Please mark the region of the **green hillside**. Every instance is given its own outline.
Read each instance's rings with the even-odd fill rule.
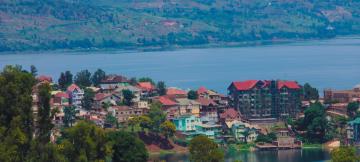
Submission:
[[[92,48],[118,48],[122,49],[143,47],[158,47],[187,46],[222,43],[250,43],[256,41],[271,40],[294,39],[329,38],[337,35],[360,34],[360,1],[334,0],[326,1],[300,0],[0,0],[0,51],[44,50],[59,49]]]

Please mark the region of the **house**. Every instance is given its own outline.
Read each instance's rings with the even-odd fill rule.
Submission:
[[[160,104],[161,102],[162,108],[161,108],[167,115],[167,119],[172,119],[172,118],[180,116],[180,112],[179,111],[177,102],[176,102],[172,100],[166,96],[161,96],[155,99],[155,100],[159,102]]]
[[[141,96],[142,98],[146,98],[152,95],[156,89],[156,87],[150,82],[139,82],[137,87],[140,89],[141,89]]]
[[[177,88],[171,87],[173,88],[168,88],[166,92],[166,95],[172,98],[187,98],[187,92],[183,90]]]
[[[208,90],[208,89],[204,87],[200,87],[197,91],[199,98],[211,99],[212,100],[216,102],[220,101],[221,99],[221,95],[216,92],[212,90]]]
[[[348,122],[347,127],[347,144],[355,145],[359,145],[360,143],[360,117],[356,118],[355,120]]]
[[[204,135],[211,139],[216,139],[220,137],[221,136],[222,128],[221,130],[221,125],[215,124],[211,123],[213,124],[205,123],[200,123],[196,125],[195,126],[197,135],[198,134]]]
[[[114,93],[97,93],[96,95],[95,93],[94,102],[94,109],[102,109],[105,104],[116,105],[117,105],[117,103],[121,101],[121,97]]]
[[[36,80],[39,82],[45,82],[52,83],[52,81],[53,81],[51,76],[41,75],[37,77],[36,76]]]
[[[71,104],[77,108],[81,108],[81,103],[84,96],[84,91],[81,89],[75,84],[71,84],[67,89],[67,93],[69,94],[70,98]]]
[[[261,129],[254,125],[250,125],[250,124],[238,121],[231,125],[231,133],[237,141],[244,142],[254,142],[257,138],[258,135]]]
[[[201,97],[195,100],[201,104],[200,115],[202,117],[204,117],[211,121],[215,123],[218,122],[218,118],[217,103],[216,103],[211,99],[203,98]]]
[[[175,100],[177,103],[178,108],[180,116],[181,115],[193,115],[197,117],[201,116],[200,115],[200,110],[201,106],[199,102],[185,98],[176,98]]]
[[[337,103],[333,104],[330,104],[327,108],[326,110],[327,114],[333,117],[338,116],[348,117],[347,114],[347,105],[349,104],[345,103]]]
[[[301,101],[300,97],[301,91],[300,86],[294,81],[287,81],[273,80],[269,81],[267,80],[263,81],[259,80],[249,80],[245,81],[232,82],[228,88],[229,94],[229,104],[240,112],[243,118],[249,120],[249,121],[253,120],[272,119],[285,119],[289,117],[295,118],[301,107]]]
[[[235,120],[240,120],[240,115],[238,111],[237,111],[233,108],[229,108],[219,115],[219,117],[220,121],[224,123],[227,122],[231,122]]]
[[[146,111],[142,110],[144,109],[135,108],[127,106],[111,106],[108,110],[111,114],[117,118],[118,122],[122,123],[126,122],[133,116],[140,116],[146,114]]]
[[[126,86],[118,86],[114,91],[114,92],[116,95],[121,96],[122,100],[123,98],[123,90],[127,90],[131,91],[134,96],[134,98],[132,100],[133,103],[139,102],[141,98],[141,89],[138,88],[134,86],[128,85]]]
[[[353,88],[354,89],[348,90],[339,90],[325,89],[324,92],[324,99],[325,103],[330,103],[334,102],[343,103],[347,103],[355,101],[360,101],[360,83]]]
[[[175,124],[177,132],[178,131],[186,132],[189,131],[196,131],[196,125],[199,125],[201,122],[200,118],[193,115],[185,115],[173,119],[172,122]]]
[[[70,102],[69,99],[70,101],[70,97],[68,93],[63,92],[60,92],[56,93],[53,97],[53,102],[55,106],[59,106],[60,105],[65,106],[69,106]]]
[[[100,81],[100,85],[101,89],[105,92],[110,92],[120,86],[126,86],[130,85],[130,81],[125,77],[120,75],[109,75]]]

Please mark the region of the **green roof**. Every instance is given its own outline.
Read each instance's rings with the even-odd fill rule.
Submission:
[[[351,124],[360,124],[360,117],[359,117],[354,120],[347,123]]]

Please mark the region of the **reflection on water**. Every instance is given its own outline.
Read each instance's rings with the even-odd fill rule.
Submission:
[[[327,150],[319,149],[304,149],[302,150],[288,150],[270,151],[266,151],[244,152],[238,152],[237,154],[231,155],[226,155],[226,160],[227,162],[231,162],[235,160],[240,160],[244,162],[323,162],[329,160],[330,158],[329,152]],[[150,158],[153,160],[164,160],[168,162],[173,162],[182,161],[187,162],[188,160],[188,155],[184,154],[170,154],[166,155],[160,156]]]

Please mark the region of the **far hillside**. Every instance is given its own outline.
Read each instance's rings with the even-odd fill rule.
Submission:
[[[193,46],[215,44],[219,45],[260,43],[266,41],[331,38],[340,35],[360,34],[360,1],[319,1],[305,0],[301,1],[295,0],[169,0],[0,0],[0,51],[49,50],[59,49],[96,48],[114,48],[123,49],[146,48],[159,48]]]

